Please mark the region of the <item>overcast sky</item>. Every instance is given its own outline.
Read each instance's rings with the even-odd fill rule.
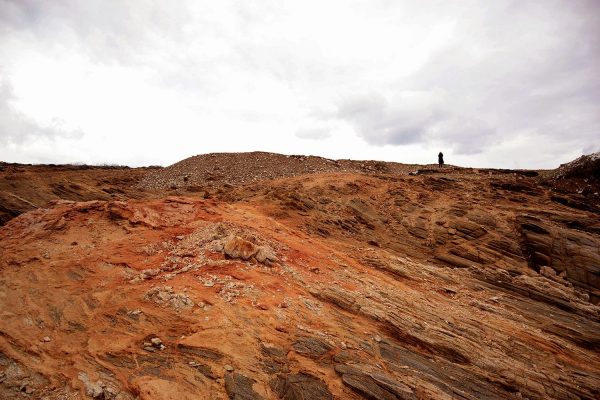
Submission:
[[[511,168],[553,168],[584,153],[600,151],[600,0],[486,1],[303,0],[217,1],[0,0],[0,161],[34,163],[114,163],[134,166],[172,163],[195,154],[260,150],[290,154],[310,154],[334,158],[375,159],[411,163],[435,163],[441,150],[449,164]]]

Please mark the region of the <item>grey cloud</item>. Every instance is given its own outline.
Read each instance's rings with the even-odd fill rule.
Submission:
[[[503,138],[499,136],[497,130],[484,121],[473,118],[459,118],[447,120],[439,124],[429,138],[433,139],[450,146],[455,154],[470,155],[478,154],[486,151],[501,142]]]
[[[10,53],[3,55],[3,43],[17,43],[28,51],[56,59],[75,57],[95,66],[123,67],[143,73],[149,83],[191,97],[219,94],[220,84],[230,72],[228,67],[238,62],[230,49],[232,40],[221,27],[220,21],[208,13],[191,11],[191,6],[211,7],[199,2],[176,1],[167,6],[161,2],[142,0],[133,2],[94,0],[85,1],[71,0],[43,1],[33,0],[0,0],[0,57],[5,57],[8,65]],[[215,55],[206,50],[211,44],[224,54]]]
[[[13,107],[11,103],[14,98],[10,85],[6,82],[0,82],[0,142],[4,145],[12,144],[19,145],[25,145],[29,141],[33,139],[40,138],[54,139],[60,137],[74,139],[79,139],[85,134],[80,130],[66,129],[59,120],[55,120],[50,124],[45,126],[41,125]]]
[[[342,101],[338,106],[338,112],[337,117],[353,125],[358,135],[365,139],[368,143],[376,145],[384,145],[388,144],[399,145],[408,144],[422,141],[433,127],[441,121],[444,115],[444,111],[441,106],[441,94],[435,90],[430,92],[402,92],[394,96],[393,100],[389,100],[382,95],[377,93],[356,96]]]
[[[600,141],[600,44],[600,26],[597,22],[600,6],[596,1],[575,2],[551,1],[522,3],[498,2],[476,16],[469,9],[457,24],[453,40],[431,56],[426,65],[411,76],[390,85],[392,94],[385,97],[379,94],[358,96],[339,103],[339,118],[352,124],[358,134],[371,144],[379,145],[430,144],[434,142],[452,148],[455,153],[469,155],[480,153],[504,142],[515,139],[524,132],[551,141],[568,143],[569,147],[591,148],[585,144]],[[402,94],[409,92],[427,94],[443,92],[443,99],[426,95],[418,101]]]
[[[597,144],[592,144],[588,146],[585,146],[582,150],[582,154],[589,154],[593,153],[600,152],[600,143],[595,143]]]
[[[472,57],[459,44],[442,50],[431,59],[427,66],[412,77],[411,84],[417,88],[438,87],[445,89],[453,100],[452,113],[458,116],[458,126],[465,125],[463,133],[457,131],[439,132],[441,139],[463,151],[472,147],[474,139],[489,143],[510,140],[527,131],[531,135],[538,135],[548,141],[563,142],[576,146],[600,140],[600,74],[600,30],[596,17],[600,8],[597,2],[526,2],[518,6],[508,3],[496,7],[481,19],[481,26],[474,26],[466,22],[458,28],[457,37],[466,39],[479,30],[481,44],[489,53],[479,57]],[[480,135],[474,136],[469,128],[477,120],[484,123]]]
[[[428,143],[435,141],[451,145],[455,153],[468,155],[482,152],[501,141],[496,129],[484,120],[471,115],[458,114],[458,110],[454,110],[449,102],[442,93],[435,91],[430,92],[406,92],[397,94],[392,102],[380,95],[373,94],[354,97],[341,103],[337,117],[353,126],[358,134],[369,144],[378,145],[403,145],[415,143]]]
[[[127,2],[92,0],[83,2],[74,0],[47,1],[27,0],[0,0],[0,32],[7,34],[33,35],[39,44],[49,51],[55,48],[59,51],[67,47],[79,54],[85,54],[97,63],[122,63],[142,65],[148,61],[147,56],[166,39],[183,41],[182,30],[187,20],[188,11],[184,3],[178,2],[168,7],[161,7],[159,3],[147,1]]]

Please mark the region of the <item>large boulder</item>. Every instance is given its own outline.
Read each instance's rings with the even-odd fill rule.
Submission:
[[[228,238],[224,245],[223,251],[226,256],[237,259],[248,260],[256,255],[259,249],[256,245],[238,236],[235,236]]]

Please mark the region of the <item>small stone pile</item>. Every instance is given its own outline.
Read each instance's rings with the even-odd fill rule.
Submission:
[[[162,287],[155,287],[146,292],[144,299],[148,301],[151,301],[160,305],[170,307],[178,311],[184,309],[190,309],[194,304],[190,297],[183,293],[175,293],[171,286],[164,286]]]
[[[157,337],[151,337],[150,340],[143,343],[143,349],[149,352],[153,352],[160,351],[164,350],[166,347],[163,343],[161,339]]]

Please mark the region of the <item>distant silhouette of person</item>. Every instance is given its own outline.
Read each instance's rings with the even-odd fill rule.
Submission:
[[[438,163],[440,168],[442,168],[444,164],[443,153],[441,152],[439,152],[438,157]]]

